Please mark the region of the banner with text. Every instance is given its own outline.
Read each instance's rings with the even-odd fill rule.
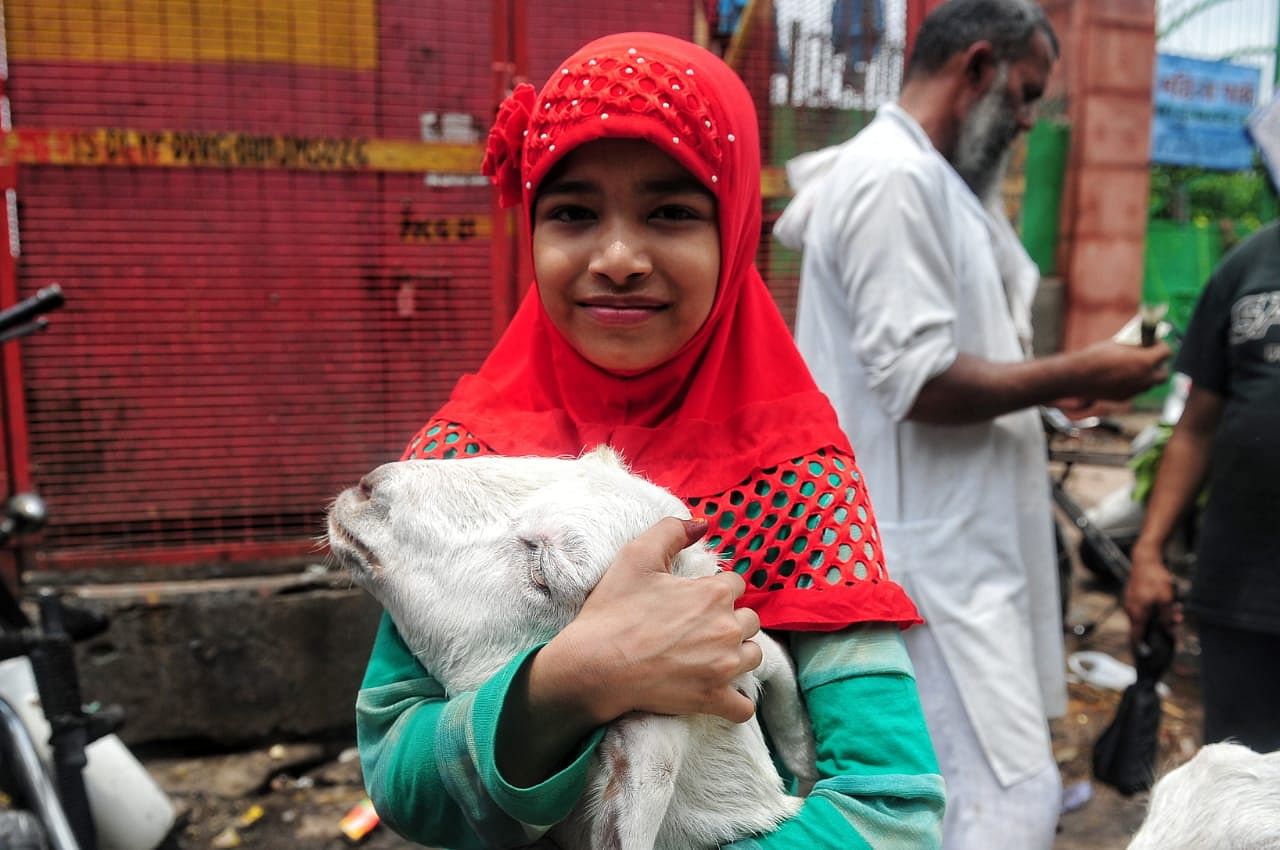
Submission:
[[[1243,170],[1253,166],[1254,150],[1245,129],[1246,122],[1256,103],[1260,82],[1260,68],[1221,61],[1215,62],[1159,53],[1156,58],[1151,158],[1154,163],[1200,167],[1218,170]]]

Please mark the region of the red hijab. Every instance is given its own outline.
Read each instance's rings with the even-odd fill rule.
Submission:
[[[499,453],[510,455],[575,455],[602,442],[614,446],[636,471],[685,498],[721,493],[760,469],[829,446],[852,453],[828,400],[816,387],[754,263],[761,228],[760,155],[756,113],[744,83],[718,57],[688,42],[651,32],[610,35],[589,43],[557,68],[539,94],[524,83],[503,103],[490,136],[483,168],[498,187],[504,207],[521,202],[531,211],[539,184],[556,162],[578,146],[601,138],[637,138],[651,142],[691,172],[717,198],[721,255],[719,284],[710,315],[697,333],[668,360],[636,374],[608,371],[583,358],[552,324],[533,285],[509,327],[477,374],[464,377],[437,417],[462,424]]]

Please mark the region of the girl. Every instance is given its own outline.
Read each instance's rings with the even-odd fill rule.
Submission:
[[[771,833],[735,842],[734,848],[937,847],[943,792],[899,630],[919,621],[914,606],[886,574],[864,484],[829,404],[813,384],[753,263],[760,233],[760,165],[755,113],[744,85],[718,57],[676,38],[630,32],[593,41],[563,62],[539,93],[523,84],[502,104],[483,163],[506,204],[524,203],[536,280],[511,325],[477,374],[462,378],[448,402],[413,440],[404,457],[442,458],[484,454],[572,456],[603,442],[618,448],[635,471],[681,495],[695,520],[665,520],[624,549],[572,624],[548,643],[519,657],[475,693],[444,694],[384,616],[357,705],[358,737],[367,789],[384,821],[411,840],[450,848],[511,847],[535,840],[569,812],[580,793],[601,727],[628,711],[714,714],[745,722],[754,708],[729,682],[761,661],[751,637],[761,626],[786,633],[814,728],[821,778],[798,814]],[[665,571],[672,555],[707,533],[727,564],[721,575],[689,581]]]

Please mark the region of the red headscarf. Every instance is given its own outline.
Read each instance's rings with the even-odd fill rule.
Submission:
[[[718,57],[687,42],[655,33],[609,35],[586,45],[557,68],[539,94],[524,83],[503,104],[490,136],[483,168],[499,188],[504,206],[521,202],[531,211],[538,185],[555,163],[581,144],[604,138],[636,138],[649,141],[680,163],[715,194],[718,204],[721,261],[718,288],[711,312],[701,329],[670,359],[638,374],[610,372],[584,359],[553,326],[532,286],[511,324],[477,374],[463,378],[438,417],[460,423],[503,455],[575,455],[596,444],[611,443],[636,471],[685,498],[722,492],[757,470],[828,445],[850,452],[829,402],[814,384],[754,264],[761,229],[760,156],[756,114],[745,85]]]

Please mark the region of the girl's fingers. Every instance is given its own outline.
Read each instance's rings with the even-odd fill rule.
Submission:
[[[706,708],[707,713],[715,714],[736,723],[745,723],[755,715],[755,704],[744,692],[734,685],[730,684],[721,691],[721,697],[717,704]],[[758,667],[763,659],[763,651],[755,641],[744,640],[739,649],[739,675],[750,672]]]
[[[731,599],[735,600],[742,596],[746,588],[746,581],[738,574],[730,570],[722,570],[712,575],[703,577],[695,580],[718,583],[725,586],[731,591]]]
[[[697,540],[706,530],[706,521],[681,520],[674,517],[668,517],[661,520],[625,545],[614,560],[615,565],[624,564],[626,569],[635,572],[670,572],[671,563],[679,552]]]
[[[740,656],[742,665],[742,672],[748,672],[756,669],[762,663],[763,657],[763,650],[755,641],[747,640],[742,643],[740,650]]]
[[[709,707],[708,712],[722,717],[735,723],[745,723],[755,715],[755,705],[745,694],[731,686],[726,688],[719,705]]]

